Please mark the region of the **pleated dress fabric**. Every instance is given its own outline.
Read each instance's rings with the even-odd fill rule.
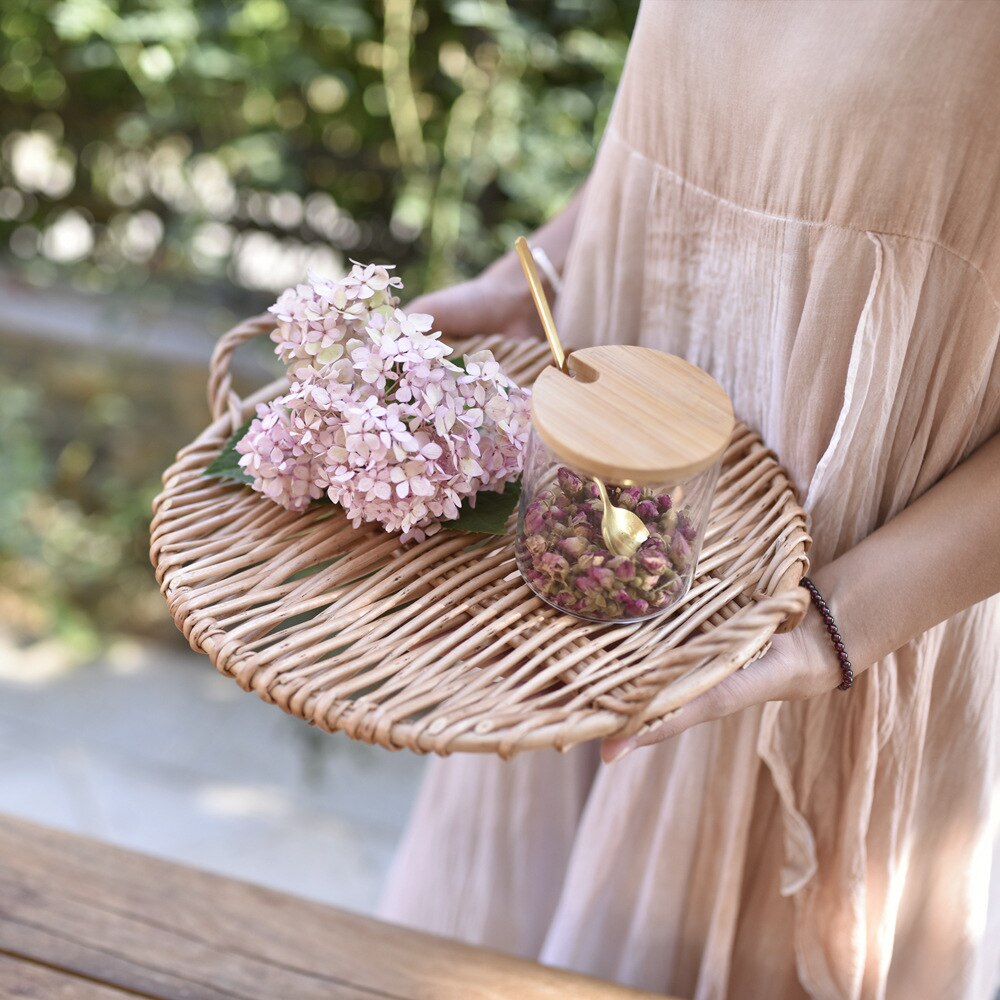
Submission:
[[[711,372],[728,389],[737,412],[776,450],[797,483],[811,519],[814,567],[835,559],[935,484],[1000,427],[1000,3],[956,0],[826,0],[782,2],[645,0],[574,238],[556,318],[571,344],[635,342],[682,355]],[[510,761],[461,755],[431,762],[380,909],[392,919],[682,998],[983,999],[994,996],[1000,967],[1000,601],[991,598],[931,630],[865,671],[850,692],[748,710],[603,767],[594,744],[568,752],[528,752]]]

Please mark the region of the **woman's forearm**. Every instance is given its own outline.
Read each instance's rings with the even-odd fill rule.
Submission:
[[[853,548],[812,575],[829,602],[856,668],[863,669],[945,619],[1000,591],[1000,435],[995,435],[917,500]]]
[[[563,210],[534,232],[528,239],[532,245],[543,249],[556,269],[561,273],[564,268],[586,186],[586,182],[577,191]],[[527,292],[516,253],[510,250],[489,267],[488,273],[515,282],[518,288],[523,288],[526,296]]]
[[[500,333],[512,337],[543,336],[542,329],[516,254],[510,251],[473,279],[425,294],[408,304],[409,311],[430,313],[447,339]],[[561,271],[566,261],[578,215],[583,191],[582,186],[564,209],[530,236],[532,243],[543,248],[557,270]]]

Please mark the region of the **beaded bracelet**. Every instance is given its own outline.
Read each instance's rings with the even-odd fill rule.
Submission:
[[[853,670],[841,636],[826,602],[811,579],[803,577],[800,582],[809,592],[813,603],[824,619],[826,629],[833,643],[840,664],[843,681],[838,686],[838,690],[848,690],[852,686],[854,677]]]

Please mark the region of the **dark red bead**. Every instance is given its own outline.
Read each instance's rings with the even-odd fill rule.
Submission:
[[[846,691],[852,686],[854,677],[852,667],[846,653],[846,649],[829,607],[812,581],[804,577],[801,582],[810,594],[811,600],[823,618],[826,629],[830,636],[841,667],[842,680],[837,689]]]

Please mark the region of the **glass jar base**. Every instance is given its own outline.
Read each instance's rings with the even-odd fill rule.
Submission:
[[[664,607],[656,608],[643,614],[627,616],[600,617],[594,614],[563,607],[550,598],[547,594],[533,586],[519,566],[522,578],[529,590],[547,605],[555,610],[580,620],[600,624],[630,624],[639,623],[670,614],[685,596],[690,588],[690,582]]]

